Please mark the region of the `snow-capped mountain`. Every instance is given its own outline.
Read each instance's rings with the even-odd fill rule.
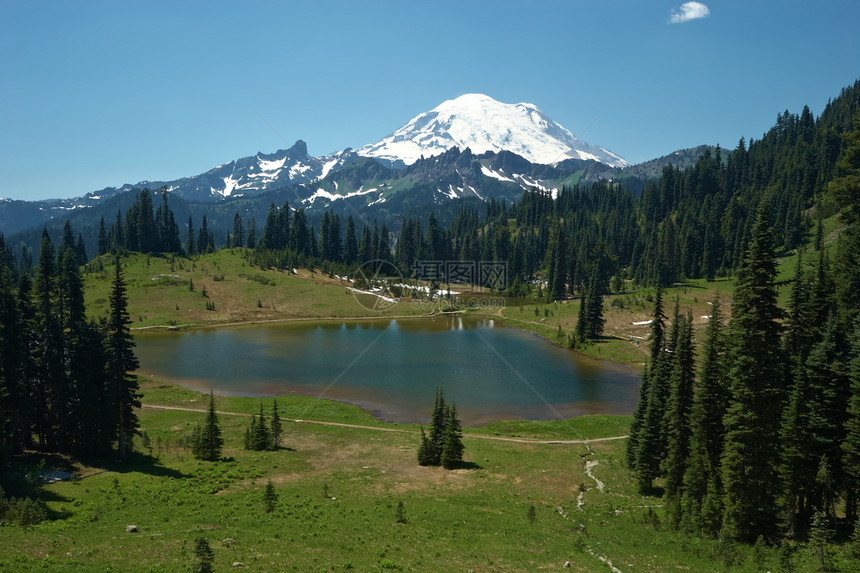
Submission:
[[[510,151],[533,163],[544,164],[555,164],[567,159],[593,160],[614,167],[627,167],[629,163],[617,155],[603,148],[580,141],[568,130],[550,118],[534,105],[529,103],[505,104],[483,94],[467,94],[444,102],[432,110],[419,115],[387,137],[376,143],[366,145],[358,150],[358,154],[389,162],[393,166],[411,165],[420,158],[439,155],[453,147],[468,148],[474,153]]]
[[[188,200],[197,201],[209,201],[235,197],[255,195],[267,191],[312,182],[324,178],[333,170],[359,157],[354,151],[348,149],[322,157],[315,157],[308,154],[306,142],[299,140],[291,148],[268,154],[260,152],[255,155],[234,160],[218,166],[204,173],[171,181],[145,181],[116,188],[108,188],[87,194],[83,200],[101,200],[129,190],[148,188],[155,191],[165,185],[169,192]]]

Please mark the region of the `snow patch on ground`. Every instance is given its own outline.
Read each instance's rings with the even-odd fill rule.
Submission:
[[[365,190],[360,189],[354,192],[345,194],[338,194],[332,193],[319,187],[318,190],[312,195],[301,202],[306,203],[313,203],[318,198],[325,199],[331,201],[357,196],[364,195],[371,193],[377,192],[378,188],[372,188]]]
[[[274,171],[279,170],[284,167],[286,161],[286,157],[279,160],[268,161],[258,157],[258,164],[261,170],[266,171]]]
[[[498,172],[496,172],[482,165],[481,170],[484,175],[501,181],[510,182],[515,182],[514,180],[507,177]]]

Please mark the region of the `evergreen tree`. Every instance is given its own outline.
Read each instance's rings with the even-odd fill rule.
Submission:
[[[444,431],[444,437],[440,463],[446,469],[454,469],[462,462],[464,450],[464,446],[462,442],[462,429],[460,421],[457,416],[456,405],[452,403],[451,407],[449,408]]]
[[[760,534],[768,534],[774,529],[777,512],[776,500],[779,481],[776,474],[779,460],[779,427],[784,389],[783,378],[783,358],[780,341],[782,310],[777,306],[776,271],[773,234],[767,205],[760,208],[751,232],[751,239],[742,269],[739,273],[733,304],[733,314],[730,326],[733,344],[730,350],[730,396],[724,423],[726,431],[722,461],[722,477],[725,494],[722,533],[727,538],[753,540]]]
[[[566,272],[568,268],[566,257],[568,251],[567,240],[564,232],[560,225],[557,225],[553,233],[553,239],[550,249],[550,261],[548,275],[548,285],[549,295],[548,299],[550,302],[563,299],[566,291],[566,285],[567,279]],[[586,336],[590,333],[591,328],[586,328]]]
[[[247,226],[247,237],[246,244],[247,248],[252,249],[256,248],[257,244],[257,229],[256,218],[252,215],[249,220]]]
[[[858,319],[851,337],[850,354],[850,361],[848,365],[848,375],[851,393],[848,402],[846,419],[844,424],[845,438],[841,445],[843,458],[844,471],[846,476],[845,485],[846,513],[849,518],[860,522],[857,518],[858,495],[860,495],[860,319]]]
[[[265,513],[272,513],[277,505],[278,497],[273,484],[269,479],[265,489],[263,500]]]
[[[137,378],[131,373],[139,368],[139,363],[134,353],[135,344],[130,331],[131,320],[127,310],[126,286],[123,277],[121,260],[117,254],[114,261],[115,271],[112,289],[109,301],[109,315],[106,347],[107,369],[107,395],[108,411],[112,414],[120,457],[125,458],[130,447],[133,435],[137,432],[139,423],[134,409],[141,407]]]
[[[658,286],[651,326],[651,361],[648,373],[647,396],[641,421],[637,429],[636,442],[636,457],[635,466],[638,486],[641,493],[646,494],[652,490],[653,480],[660,475],[660,465],[666,450],[666,433],[663,422],[670,389],[669,378],[672,367],[672,355],[666,352],[666,347],[673,347],[673,338],[677,341],[677,335],[671,335],[668,341],[664,339],[664,316],[662,310],[662,290]],[[676,318],[673,322],[673,334],[677,331],[680,322]]]
[[[431,423],[429,435],[430,451],[430,465],[440,465],[442,453],[445,437],[445,430],[447,422],[448,412],[448,408],[445,402],[443,388],[437,387],[435,392],[434,407],[431,416]]]
[[[600,276],[600,268],[595,264],[590,275],[587,290],[585,309],[586,315],[586,321],[585,334],[587,338],[596,339],[602,334],[605,324],[605,320],[603,317],[603,297],[605,293],[605,286],[603,281]]]
[[[282,433],[282,424],[278,409],[277,403],[276,399],[273,399],[273,410],[270,424],[271,432],[272,449],[277,450],[280,446],[280,437]]]
[[[245,246],[245,233],[244,224],[241,216],[236,212],[234,216],[233,223],[232,241],[230,246],[236,248],[240,248]]]
[[[678,336],[674,351],[674,363],[670,381],[670,391],[662,424],[666,429],[667,443],[665,456],[662,462],[662,472],[666,476],[665,495],[667,507],[667,518],[670,524],[677,526],[681,520],[681,501],[684,475],[686,471],[689,452],[690,427],[689,423],[690,411],[692,407],[695,365],[692,323],[692,314],[688,313],[687,318],[681,317]]]
[[[434,465],[433,453],[433,449],[424,429],[421,425],[420,430],[421,435],[419,448],[417,454],[418,461],[419,465],[424,466]]]
[[[711,315],[706,328],[700,372],[695,385],[689,423],[690,430],[689,457],[684,479],[683,509],[685,521],[692,530],[716,534],[719,526],[719,521],[713,514],[707,520],[703,508],[706,504],[713,507],[722,496],[719,469],[722,450],[723,422],[726,406],[726,389],[724,385],[724,367],[725,341],[721,304],[718,296],[712,303]]]
[[[844,135],[845,143],[844,150],[835,167],[837,176],[829,184],[830,192],[842,208],[840,216],[846,227],[840,235],[835,262],[836,277],[835,296],[838,306],[838,317],[841,330],[848,333],[853,326],[853,321],[860,313],[860,304],[856,296],[860,289],[860,222],[860,109],[856,109],[853,118],[853,130]]]
[[[662,288],[658,285],[656,291],[654,305],[650,327],[651,332],[650,363],[644,367],[640,389],[640,398],[634,413],[627,443],[626,456],[629,467],[636,468],[639,457],[641,435],[643,431],[643,424],[646,418],[652,390],[652,374],[662,355],[665,322],[662,303]],[[652,458],[646,451],[645,457]],[[649,483],[646,477],[646,484],[650,487]],[[650,422],[653,427],[653,418]]]
[[[352,216],[349,214],[346,224],[345,238],[344,255],[344,261],[347,265],[351,265],[356,262],[358,255],[358,248],[355,225]]]
[[[197,245],[195,241],[195,236],[193,222],[192,217],[189,215],[187,226],[187,235],[185,247],[186,256],[191,257],[197,254]]]
[[[198,459],[209,461],[216,461],[220,458],[223,445],[223,440],[215,409],[214,400],[214,394],[210,390],[210,398],[208,412],[204,423],[192,445],[192,453]]]
[[[60,420],[65,414],[65,406],[67,398],[67,386],[65,356],[65,342],[62,318],[65,314],[57,280],[57,266],[54,248],[46,229],[43,229],[37,272],[34,284],[34,296],[36,303],[36,330],[37,346],[34,350],[36,377],[32,380],[35,408],[39,413],[34,430],[37,436],[39,447],[57,450],[59,438],[58,432]]]
[[[195,559],[192,570],[195,573],[212,573],[213,569],[214,553],[206,537],[198,537],[195,542],[194,553]]]
[[[269,447],[269,432],[265,420],[262,402],[261,401],[258,421],[256,428],[256,434],[252,435],[253,445],[253,449],[259,451],[267,450]]]
[[[100,218],[99,224],[97,244],[97,256],[101,256],[107,253],[108,249],[107,234],[104,221],[104,217],[103,214]]]

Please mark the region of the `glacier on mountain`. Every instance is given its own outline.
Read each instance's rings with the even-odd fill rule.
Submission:
[[[392,162],[400,161],[409,166],[421,158],[438,155],[454,147],[468,148],[474,153],[511,151],[533,163],[553,165],[567,159],[593,160],[615,167],[627,167],[629,163],[611,151],[580,141],[568,130],[550,118],[534,105],[529,103],[505,104],[483,94],[466,94],[452,100],[447,100],[432,110],[418,115],[392,134],[373,144],[366,145],[358,150],[358,154]]]

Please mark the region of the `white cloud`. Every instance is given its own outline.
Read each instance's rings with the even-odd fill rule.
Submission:
[[[707,17],[710,13],[709,7],[699,2],[693,1],[689,1],[681,5],[679,9],[673,10],[670,14],[670,23],[675,24],[686,22],[690,20],[698,19]]]

